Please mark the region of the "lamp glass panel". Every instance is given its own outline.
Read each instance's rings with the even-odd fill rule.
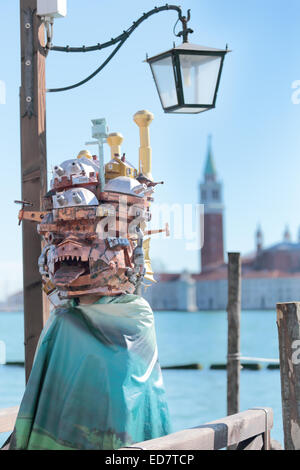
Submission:
[[[151,63],[151,67],[158,90],[162,103],[164,108],[177,105],[178,104],[174,74],[172,61],[172,57],[168,56]]]
[[[167,112],[176,113],[183,113],[187,114],[187,113],[191,114],[195,114],[206,111],[207,110],[211,108],[206,108],[186,107],[184,106]]]
[[[221,57],[215,56],[214,56],[179,54],[184,98],[184,104],[201,104],[212,105],[214,100],[215,93],[221,62]]]

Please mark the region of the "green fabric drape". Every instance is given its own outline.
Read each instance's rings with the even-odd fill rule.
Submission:
[[[124,295],[115,297],[104,297],[92,305],[83,305],[57,309],[53,311],[41,335],[32,370],[21,405],[10,445],[10,449],[46,450],[91,449],[112,449],[164,435],[170,433],[169,416],[158,358],[153,313],[148,303],[141,297],[134,295]]]

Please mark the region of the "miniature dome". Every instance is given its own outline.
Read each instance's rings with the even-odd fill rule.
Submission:
[[[146,185],[140,184],[136,179],[128,177],[121,176],[110,180],[105,186],[104,189],[105,192],[113,192],[131,195],[137,197],[144,197],[144,190],[147,189]]]
[[[86,157],[87,156],[83,156],[79,159],[73,159],[67,160],[63,162],[59,165],[55,166],[53,170],[53,178],[51,181],[51,189],[62,189],[65,187],[72,185],[78,185],[85,184],[93,182],[97,182],[97,175],[99,172],[99,161],[95,160],[91,160]]]
[[[53,208],[56,209],[68,207],[89,206],[98,206],[99,204],[97,197],[95,196],[93,192],[85,188],[74,188],[69,190],[58,192],[53,197]]]

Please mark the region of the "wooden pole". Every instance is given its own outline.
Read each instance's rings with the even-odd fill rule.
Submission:
[[[21,63],[20,114],[22,199],[33,203],[33,210],[42,210],[42,197],[47,193],[46,125],[45,80],[44,26],[36,15],[37,0],[20,0]],[[41,283],[41,277],[38,270],[38,258],[41,252],[41,243],[35,224],[24,221],[22,225],[23,245],[23,272],[24,306],[25,350],[25,359],[26,381],[30,373],[37,344],[40,334],[48,315],[48,303],[42,294]]]
[[[228,321],[228,335],[227,380],[227,415],[231,415],[239,412],[239,400],[240,378],[240,321],[241,299],[241,264],[240,253],[228,253],[228,303],[227,307]]]
[[[280,362],[281,388],[284,437],[285,450],[300,450],[300,302],[292,302],[288,303],[277,303],[277,322],[279,342]]]

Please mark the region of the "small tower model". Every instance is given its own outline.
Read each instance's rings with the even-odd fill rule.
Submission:
[[[222,198],[222,185],[218,180],[212,153],[211,136],[209,136],[208,143],[207,157],[205,166],[204,177],[204,182],[200,184],[200,203],[204,205],[204,243],[200,252],[201,262],[201,268],[202,272],[206,271],[224,263],[223,221],[223,214],[224,208]]]
[[[138,125],[140,132],[140,137],[139,160],[139,175],[142,175],[148,179],[148,180],[153,181],[151,163],[152,165],[152,151],[150,146],[150,142],[149,127],[154,117],[152,113],[146,110],[136,112],[133,118],[134,122]]]
[[[111,159],[105,166],[105,181],[107,182],[112,179],[122,176],[133,178],[137,178],[137,171],[134,167],[130,162],[125,159],[125,153],[121,158],[121,145],[124,140],[122,134],[118,133],[110,133],[107,138],[107,142],[110,147],[111,151]]]
[[[97,145],[99,154],[98,156],[99,160],[99,177],[100,191],[104,190],[105,181],[104,158],[104,144],[106,140],[108,132],[108,127],[107,127],[105,118],[100,118],[98,119],[94,119],[90,122],[92,122],[92,137],[97,140],[86,142],[86,145]]]

